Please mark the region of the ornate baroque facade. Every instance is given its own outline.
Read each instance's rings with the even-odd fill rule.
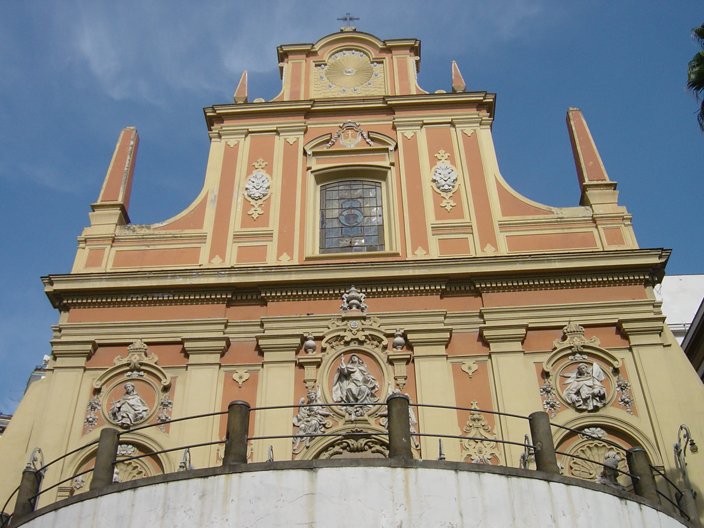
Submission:
[[[589,461],[621,460],[628,447],[643,446],[654,466],[679,479],[670,454],[680,424],[688,423],[695,438],[704,438],[704,388],[666,325],[652,289],[662,278],[669,250],[638,248],[627,208],[617,202],[616,182],[609,180],[581,111],[571,107],[566,115],[581,191],[581,204],[565,208],[548,207],[519,196],[501,176],[492,142],[495,94],[467,91],[457,65],[452,66],[452,92],[430,94],[416,85],[421,43],[413,39],[383,41],[364,33],[344,30],[313,43],[278,47],[283,88],[274,100],[249,102],[245,74],[232,103],[205,108],[210,150],[203,189],[186,211],[152,226],[129,223],[128,210],[138,139],[135,128],[123,129],[101,191],[81,236],[72,273],[44,277],[46,295],[59,312],[46,379],[31,385],[0,443],[2,501],[15,487],[32,448],[40,446],[47,461],[79,449],[46,474],[45,487],[92,467],[99,432],[107,425],[121,429],[119,457],[224,439],[226,415],[171,424],[172,419],[226,410],[232,400],[243,400],[258,408],[310,403],[358,403],[355,407],[277,408],[253,412],[250,436],[275,438],[251,442],[249,461],[386,456],[384,402],[392,391],[407,394],[412,402],[459,407],[464,410],[418,407],[411,417],[412,432],[467,437],[443,440],[443,455],[451,461],[519,467],[524,449],[495,440],[522,442],[529,425],[523,420],[481,411],[500,411],[522,415],[546,409],[553,422],[590,435],[554,428],[556,449],[579,457],[558,456],[564,474],[596,482],[603,468]],[[178,470],[181,451],[116,464],[121,481]],[[40,506],[87,490],[89,473],[44,494]],[[196,468],[216,466],[222,458],[222,446],[192,448],[190,463]],[[414,457],[435,461],[440,455],[437,437],[413,436]],[[692,482],[704,483],[704,464],[689,464]],[[375,433],[364,437],[343,436],[356,431]],[[148,424],[157,426],[132,433],[133,428]],[[342,436],[308,437],[320,433]]]

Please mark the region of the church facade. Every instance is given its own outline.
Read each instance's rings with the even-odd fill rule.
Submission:
[[[673,462],[672,445],[684,423],[695,440],[704,437],[704,387],[667,326],[652,289],[663,277],[669,250],[638,248],[630,217],[605,169],[581,111],[570,107],[566,116],[581,192],[580,204],[562,209],[533,202],[515,192],[500,174],[491,134],[495,101],[492,93],[468,91],[457,65],[452,65],[452,91],[427,94],[416,83],[421,43],[414,39],[385,40],[347,28],[311,44],[281,45],[278,50],[283,91],[271,101],[249,101],[246,71],[231,103],[204,109],[210,148],[203,189],[186,211],[154,225],[131,224],[127,213],[138,145],[137,130],[127,127],[121,133],[101,191],[82,234],[71,273],[44,277],[46,295],[59,313],[45,379],[31,385],[0,443],[0,499],[10,496],[34,447],[40,447],[46,462],[74,452],[47,470],[42,487],[60,484],[39,497],[38,507],[77,497],[89,490],[99,434],[107,427],[121,430],[115,481],[129,482],[187,469],[212,468],[222,464],[227,414],[230,401],[250,403],[248,463],[387,458],[385,400],[395,392],[409,396],[413,458],[489,467],[531,468],[531,452],[522,445],[530,427],[523,418],[538,410],[549,413],[562,476],[600,483],[605,460],[627,473],[626,450],[641,446],[654,468],[684,487],[682,470]],[[688,464],[688,479],[696,490],[704,481],[704,463]],[[677,503],[674,491],[658,476],[659,491]],[[622,474],[611,483],[628,489],[631,481]],[[704,513],[701,492],[695,505]]]

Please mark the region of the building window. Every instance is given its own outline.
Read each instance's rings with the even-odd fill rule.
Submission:
[[[322,254],[335,253],[385,251],[384,227],[381,183],[367,180],[342,180],[320,186],[320,246],[318,251]]]

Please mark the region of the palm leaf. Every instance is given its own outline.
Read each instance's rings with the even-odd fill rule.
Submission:
[[[688,75],[687,88],[693,91],[698,98],[702,97],[702,91],[704,91],[704,51],[699,51],[688,64]]]
[[[704,47],[704,25],[703,23],[701,27],[695,28],[692,29],[692,35],[695,40],[703,47]]]

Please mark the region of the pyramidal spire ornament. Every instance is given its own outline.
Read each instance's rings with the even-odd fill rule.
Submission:
[[[245,70],[242,75],[238,85],[234,94],[234,102],[238,104],[248,102],[248,74],[246,70]]]
[[[455,61],[452,61],[452,89],[453,93],[466,92],[466,84],[457,65]]]
[[[365,295],[357,290],[353,284],[347,293],[342,295],[343,302],[340,307],[341,313],[346,313],[349,311],[360,311],[365,314],[368,308],[368,307],[365,303]]]

